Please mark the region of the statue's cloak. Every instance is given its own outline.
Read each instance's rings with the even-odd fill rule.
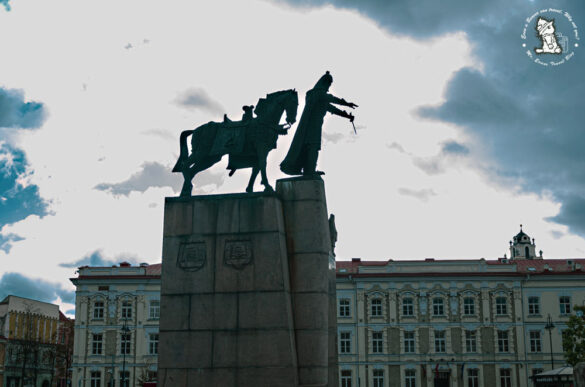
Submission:
[[[291,145],[287,154],[280,166],[281,171],[289,175],[301,175],[304,159],[307,156],[305,150],[307,145],[314,144],[321,148],[321,140],[323,120],[329,106],[329,99],[325,89],[319,88],[314,88],[307,92],[305,100],[305,106]]]

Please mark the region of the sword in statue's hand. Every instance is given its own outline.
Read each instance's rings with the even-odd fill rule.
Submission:
[[[356,127],[355,126],[354,122],[355,116],[352,115],[354,114],[349,113],[349,117],[351,124],[352,122],[353,129],[355,134],[357,135]]]

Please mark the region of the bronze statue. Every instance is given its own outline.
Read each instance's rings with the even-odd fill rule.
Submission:
[[[353,108],[359,106],[354,103],[348,102],[341,98],[336,97],[328,93],[329,87],[331,86],[333,79],[328,70],[319,80],[314,87],[306,93],[305,106],[290,148],[284,160],[280,166],[281,171],[289,175],[299,175],[312,176],[325,174],[320,171],[316,171],[316,166],[318,157],[318,153],[321,148],[321,140],[323,120],[327,112],[347,118],[353,123],[354,117],[352,114],[339,109],[331,104],[336,104]]]
[[[255,180],[259,171],[266,191],[273,192],[266,175],[266,161],[268,153],[275,148],[278,135],[287,134],[287,130],[296,120],[298,97],[296,90],[291,89],[276,92],[269,94],[264,98],[260,99],[255,109],[252,105],[243,107],[244,115],[242,121],[231,121],[226,115],[223,122],[209,122],[200,126],[196,129],[183,131],[180,136],[180,156],[172,171],[183,173],[184,181],[180,196],[190,196],[193,186],[191,182],[195,175],[220,161],[223,155],[228,154],[229,158],[228,168],[230,177],[238,169],[252,167],[252,172],[246,192],[252,192]],[[192,154],[189,154],[186,140],[191,135]],[[280,119],[286,111],[286,124],[280,125]],[[253,117],[254,112],[258,117]]]

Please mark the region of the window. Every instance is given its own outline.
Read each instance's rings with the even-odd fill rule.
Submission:
[[[372,332],[372,352],[375,353],[382,353],[383,351],[383,332]]]
[[[95,319],[103,319],[104,317],[104,302],[102,301],[96,301],[94,302],[93,317]]]
[[[120,354],[130,354],[131,342],[131,334],[121,334],[121,338],[120,345],[121,343],[120,350]]]
[[[545,371],[543,370],[545,369],[539,368],[533,368],[532,371],[532,376],[539,374]]]
[[[530,344],[530,351],[538,353],[542,351],[541,340],[541,332],[539,331],[531,331],[529,332]]]
[[[384,387],[384,371],[381,369],[374,369],[373,372],[373,387]]]
[[[416,381],[415,370],[413,369],[406,369],[405,372],[405,386],[408,387],[416,387]]]
[[[100,387],[101,385],[101,372],[99,371],[92,371],[90,375],[90,386],[93,387]]]
[[[158,300],[151,300],[149,306],[149,318],[152,319],[159,319],[160,315],[160,301]]]
[[[351,332],[340,332],[340,344],[339,349],[340,349],[339,353],[351,353]]]
[[[479,387],[479,373],[478,369],[474,368],[475,369],[467,369],[468,379],[467,387]]]
[[[509,346],[508,331],[504,330],[498,330],[497,334],[498,340],[498,352],[509,352]]]
[[[102,334],[93,334],[92,341],[92,354],[95,355],[101,355],[102,353],[103,342],[103,338]]]
[[[349,317],[351,316],[350,311],[350,300],[348,299],[339,299],[339,317]]]
[[[122,303],[121,314],[121,318],[124,319],[131,319],[132,317],[132,305],[130,301],[123,301]]]
[[[439,331],[435,330],[434,332],[435,348],[435,352],[438,353],[442,353],[446,352],[446,346],[445,331]]]
[[[477,338],[476,331],[467,330],[466,332],[465,330],[465,338],[466,352],[477,352]]]
[[[408,298],[403,298],[402,303],[402,310],[403,316],[413,316],[414,314],[414,302],[413,298],[407,297]]]
[[[375,298],[371,300],[371,313],[372,317],[381,317],[382,315],[382,299],[378,298]]]
[[[540,301],[539,297],[533,296],[528,298],[528,314],[531,315],[539,315],[540,313]]]
[[[130,387],[130,373],[129,371],[119,372],[120,378],[120,387]]]
[[[436,316],[443,316],[444,314],[444,301],[443,299],[439,297],[435,297],[434,299],[433,297],[433,315]]]
[[[156,334],[149,334],[149,354],[153,355],[157,355],[158,353],[159,333],[154,333]]]
[[[500,386],[503,387],[512,387],[511,374],[511,370],[508,368],[504,369],[500,369]]]
[[[465,297],[464,300],[464,315],[470,316],[468,315],[475,315],[475,299],[472,297]]]
[[[571,297],[569,296],[560,296],[559,299],[560,308],[560,312],[562,315],[571,313]]]
[[[341,370],[341,387],[352,387],[352,371],[350,370]]]
[[[507,313],[507,301],[506,297],[497,297],[496,300],[496,315],[506,315]]]
[[[415,332],[413,331],[404,331],[404,352],[407,353],[415,353]]]

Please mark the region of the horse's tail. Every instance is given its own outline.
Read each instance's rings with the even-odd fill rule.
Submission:
[[[179,158],[176,163],[171,172],[182,172],[183,168],[183,162],[188,158],[188,154],[187,137],[192,134],[195,130],[186,130],[181,132],[180,137],[180,153]]]

